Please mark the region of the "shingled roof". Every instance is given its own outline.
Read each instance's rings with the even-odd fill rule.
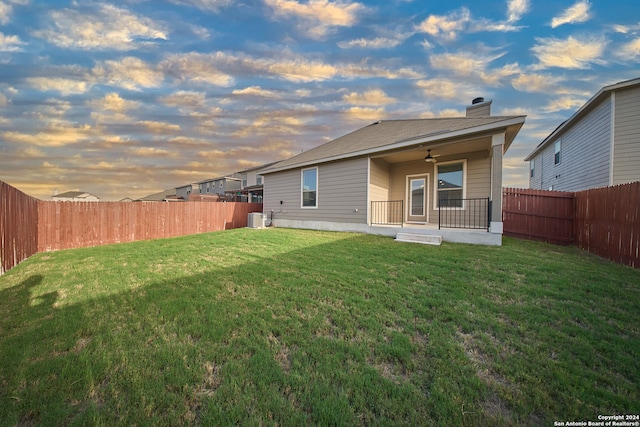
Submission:
[[[333,140],[271,166],[261,173],[266,174],[298,167],[364,155],[409,146],[420,143],[427,143],[469,134],[477,133],[515,125],[519,128],[524,122],[525,116],[491,116],[474,118],[465,117],[451,118],[395,120],[387,120],[379,121]],[[511,140],[505,141],[506,148],[510,145]]]

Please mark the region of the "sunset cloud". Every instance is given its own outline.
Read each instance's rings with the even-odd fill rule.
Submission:
[[[102,62],[95,66],[92,70],[93,75],[104,84],[125,89],[137,91],[146,88],[158,87],[164,81],[164,76],[162,72],[149,64],[136,57],[125,57],[118,60],[107,60]]]
[[[507,22],[516,22],[520,20],[524,14],[528,12],[530,7],[529,0],[509,0],[507,3],[508,7],[507,16]]]
[[[91,82],[72,79],[53,77],[55,78],[41,77],[32,77],[26,79],[26,82],[34,89],[41,91],[56,91],[63,95],[82,94],[88,91],[91,86]]]
[[[566,24],[580,23],[588,21],[590,18],[590,5],[588,1],[584,0],[585,1],[579,1],[570,7],[563,11],[563,13],[558,16],[553,18],[550,25],[553,28]]]
[[[206,103],[206,98],[205,93],[201,92],[187,91],[178,91],[166,96],[160,97],[160,102],[168,106],[182,108],[196,109],[205,107]]]
[[[310,0],[304,3],[293,0],[265,0],[266,4],[271,7],[276,16],[295,17],[303,22],[298,26],[307,35],[312,38],[323,38],[330,32],[333,27],[348,27],[354,25],[357,20],[357,15],[364,10],[364,6],[359,3],[343,1],[315,0]]]
[[[269,98],[276,98],[279,96],[275,92],[262,88],[258,86],[252,86],[241,89],[236,89],[231,92],[235,95],[246,96],[255,96]]]
[[[170,2],[178,5],[191,6],[203,11],[216,13],[220,11],[220,9],[227,6],[231,4],[231,0],[169,0]]]
[[[344,110],[344,112],[348,120],[355,121],[372,121],[379,120],[384,118],[385,112],[383,108],[361,107],[351,107]]]
[[[59,122],[49,123],[46,129],[41,130],[33,134],[17,132],[6,132],[2,133],[3,138],[8,141],[21,144],[25,143],[43,147],[60,147],[79,143],[88,139],[92,136],[92,128],[88,125],[76,125],[68,123]]]
[[[417,30],[435,37],[439,37],[450,40],[454,40],[458,37],[458,33],[465,28],[467,24],[471,21],[471,16],[470,11],[466,8],[462,8],[447,15],[430,15],[421,23],[417,26]]]
[[[14,35],[6,35],[0,31],[0,52],[16,52],[22,50],[21,46],[25,43],[21,41],[20,38]]]
[[[397,101],[397,99],[390,97],[383,91],[379,89],[374,89],[360,93],[352,92],[348,94],[343,96],[344,101],[350,104],[357,105],[385,105],[393,103]]]
[[[605,63],[602,58],[607,42],[604,38],[578,38],[571,36],[564,40],[553,38],[536,38],[537,44],[530,49],[538,59],[540,63],[533,67],[537,69],[556,67],[570,69],[586,69],[593,63]]]
[[[116,50],[123,51],[135,49],[151,40],[165,40],[169,37],[165,28],[160,24],[146,17],[137,16],[126,9],[104,3],[97,6],[97,10],[89,11],[83,11],[72,9],[53,10],[50,14],[51,28],[34,32],[35,36],[46,40],[61,47],[84,50]]]
[[[627,60],[632,59],[630,60],[635,60],[640,57],[640,38],[636,38],[630,42],[623,44],[618,54],[619,57]]]

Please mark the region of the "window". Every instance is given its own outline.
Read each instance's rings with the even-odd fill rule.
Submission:
[[[416,179],[410,179],[410,200],[411,216],[424,216],[425,214],[424,210],[425,196],[425,178],[420,178]]]
[[[447,208],[463,208],[464,188],[466,162],[455,162],[457,163],[438,164],[435,166],[436,170],[436,210],[438,207]]]
[[[302,208],[313,208],[317,207],[317,190],[318,172],[317,168],[311,168],[302,170]]]
[[[561,141],[560,139],[555,142],[554,157],[554,164],[559,164],[561,160]]]
[[[535,159],[532,159],[530,162],[530,176],[532,179],[535,175]]]
[[[263,183],[263,179],[262,175],[256,175],[256,185],[262,185]]]
[[[247,178],[247,174],[243,174],[242,177],[242,188],[248,187],[247,186],[247,182],[248,184]]]

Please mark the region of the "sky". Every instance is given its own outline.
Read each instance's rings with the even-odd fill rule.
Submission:
[[[441,1],[395,0],[373,1],[329,0],[122,0],[118,1],[0,0],[0,179],[28,194],[46,200],[56,192],[86,191],[106,200],[134,198],[287,158],[379,120],[461,116],[476,96],[492,100],[492,115],[527,115],[526,123],[504,158],[503,186],[528,187],[528,167],[523,157],[605,85],[640,77],[640,0],[571,0]]]

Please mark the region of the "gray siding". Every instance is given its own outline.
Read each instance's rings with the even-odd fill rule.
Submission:
[[[389,177],[389,164],[385,161],[381,159],[371,159],[370,168],[370,201],[387,201],[391,200],[389,197],[389,188],[390,184]]]
[[[268,174],[264,178],[264,211],[268,216],[273,209],[275,219],[322,221],[367,224],[367,193],[368,157],[353,159],[317,165],[318,171],[317,208],[301,208],[301,168]]]
[[[529,174],[529,187],[533,189],[542,189],[542,178],[541,180],[542,172],[542,159],[541,155],[535,156],[534,167],[534,175],[532,178],[530,174],[530,168],[528,172]],[[529,168],[531,167],[529,163]]]
[[[537,167],[541,167],[540,180],[530,180],[531,187],[539,189],[551,189],[561,191],[579,191],[589,188],[607,186],[609,182],[611,103],[609,97],[598,105],[578,122],[560,135],[561,143],[561,159],[560,164],[554,164],[555,144],[557,139],[552,141],[536,158]]]
[[[620,90],[615,93],[615,120],[614,143],[614,159],[613,184],[621,184],[640,180],[640,87],[635,87],[625,90]]]

